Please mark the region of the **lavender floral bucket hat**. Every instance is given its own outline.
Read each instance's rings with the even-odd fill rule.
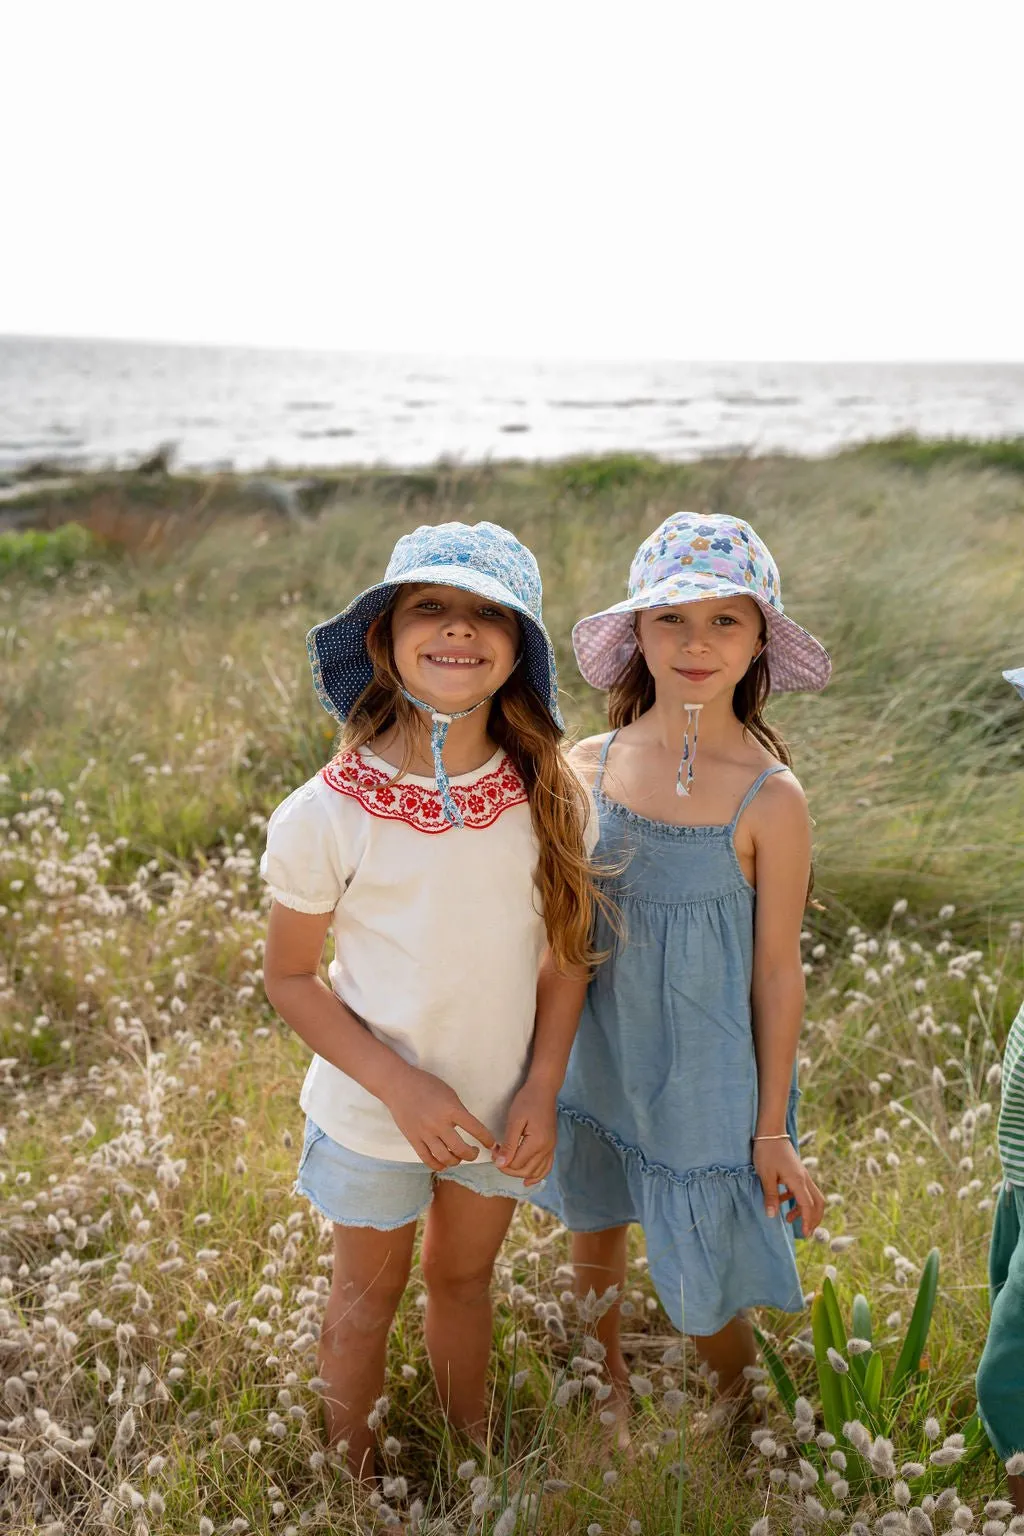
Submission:
[[[636,649],[634,617],[638,611],[740,595],[756,600],[766,620],[766,657],[773,691],[820,691],[828,681],[832,665],[823,645],[784,613],[778,568],[765,544],[746,521],[721,514],[697,514],[683,511],[671,515],[639,548],[630,569],[627,599],[575,623],[572,639],[582,676],[594,687],[607,690],[619,679]]]

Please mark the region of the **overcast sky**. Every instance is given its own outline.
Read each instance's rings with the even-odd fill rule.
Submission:
[[[506,356],[800,359],[941,358],[1024,359],[1021,216],[1024,5],[1015,0],[774,3],[535,0],[304,0],[8,2],[2,5],[0,331]]]

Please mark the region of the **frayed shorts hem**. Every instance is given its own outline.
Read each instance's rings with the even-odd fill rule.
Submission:
[[[379,1219],[359,1218],[340,1214],[329,1209],[321,1198],[304,1187],[299,1180],[293,1185],[293,1193],[302,1196],[322,1216],[337,1226],[370,1229],[381,1231],[394,1231],[417,1221],[430,1204],[429,1200],[409,1216],[387,1221]]]
[[[503,1198],[520,1201],[528,1194],[522,1180],[506,1176],[493,1162],[466,1162],[436,1173],[421,1162],[388,1160],[360,1154],[339,1144],[311,1119],[307,1119],[302,1153],[293,1192],[305,1198],[318,1213],[337,1226],[392,1232],[414,1223],[429,1209],[437,1182],[455,1183],[484,1198]]]

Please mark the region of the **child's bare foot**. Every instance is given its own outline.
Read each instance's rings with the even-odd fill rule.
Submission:
[[[486,1428],[475,1428],[471,1430],[454,1426],[449,1423],[447,1447],[450,1476],[459,1475],[464,1481],[479,1474],[486,1474],[495,1454],[492,1436]],[[469,1470],[472,1464],[476,1470]]]
[[[625,1453],[631,1451],[632,1439],[629,1426],[630,1414],[630,1389],[628,1381],[615,1378],[610,1381],[611,1392],[601,1406],[600,1420],[604,1433],[604,1440],[609,1450]]]
[[[759,1405],[748,1390],[740,1393],[718,1398],[706,1410],[699,1410],[688,1417],[687,1427],[690,1438],[697,1442],[715,1440],[723,1445],[730,1456],[742,1457],[749,1447],[750,1434],[756,1427],[762,1415]]]

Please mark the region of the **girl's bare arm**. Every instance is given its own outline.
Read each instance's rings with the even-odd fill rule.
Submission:
[[[753,804],[752,829],[755,845],[757,895],[752,990],[753,1030],[758,1073],[758,1112],[752,1158],[763,1185],[767,1214],[776,1216],[780,1197],[796,1201],[789,1220],[799,1214],[808,1237],[820,1221],[824,1210],[824,1199],[786,1135],[786,1116],[805,1003],[805,986],[800,949],[800,939],[810,868],[811,844],[809,815],[802,789],[791,775],[778,775],[769,781]]]
[[[283,1019],[316,1054],[359,1083],[387,1106],[400,1130],[422,1161],[435,1170],[477,1157],[477,1150],[458,1135],[458,1125],[490,1148],[497,1138],[465,1108],[454,1091],[433,1075],[411,1065],[374,1035],[319,978],[318,970],[331,914],[304,915],[276,902],[272,905],[264,957],[264,984],[268,999]]]
[[[809,815],[802,789],[793,777],[780,775],[769,780],[753,804],[752,828],[755,844],[757,894],[752,991],[753,1023],[758,1069],[759,1097],[757,1135],[784,1133],[791,1079],[803,1018],[805,990],[800,941],[810,868],[811,846]]]

